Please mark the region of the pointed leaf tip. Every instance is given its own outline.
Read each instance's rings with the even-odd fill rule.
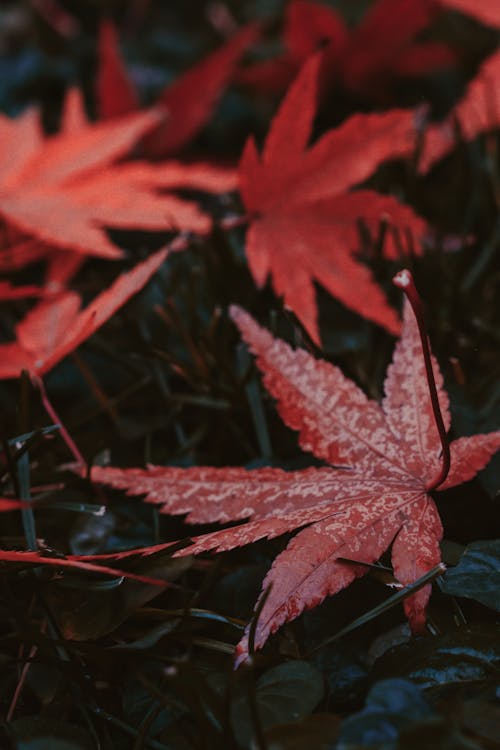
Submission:
[[[220,47],[193,66],[163,90],[157,102],[165,107],[170,115],[169,121],[147,136],[143,144],[148,155],[158,157],[170,156],[184,147],[202,128],[210,118],[225,89],[232,79],[238,62],[248,47],[252,44],[258,33],[258,26],[252,24],[241,29],[231,38]]]
[[[317,104],[319,85],[319,72],[323,53],[319,51],[313,55],[306,61],[285,95],[271,124],[264,146],[262,159],[264,164],[271,165],[275,162],[281,163],[292,158],[298,158],[306,147],[310,136]]]
[[[294,530],[299,532],[276,559],[264,581],[262,592],[271,591],[267,599],[260,598],[253,621],[236,650],[236,665],[252,659],[253,647],[260,650],[269,636],[285,623],[346,587],[391,547],[394,575],[403,586],[410,586],[439,571],[442,528],[437,508],[426,490],[439,488],[432,480],[443,450],[434,421],[417,319],[406,303],[403,331],[386,378],[386,397],[381,406],[370,399],[336,367],[274,338],[237,304],[227,310],[256,357],[267,391],[275,398],[282,421],[299,433],[300,446],[331,466],[294,471],[271,468],[254,469],[195,467],[151,467],[144,469],[93,468],[92,478],[135,495],[146,495],[146,501],[159,504],[163,513],[187,514],[186,523],[239,522],[192,539],[192,544],[175,553],[180,556],[232,549]],[[500,433],[454,441],[451,472],[441,490],[472,477],[499,445]],[[413,632],[423,629],[430,587],[428,578],[424,588],[405,593],[405,610]],[[444,428],[449,428],[448,400],[437,364],[428,359],[434,369],[434,394],[444,413]],[[407,295],[420,304],[410,272],[404,268],[397,276]],[[150,554],[158,548],[133,553]],[[345,559],[360,563],[347,566]]]
[[[240,193],[249,218],[245,249],[250,271],[258,288],[263,286],[269,275],[275,292],[296,315],[315,343],[320,346],[319,316],[314,282],[318,283],[344,305],[396,335],[400,332],[400,321],[367,266],[360,263],[355,251],[359,246],[359,223],[361,219],[375,237],[380,231],[381,222],[390,225],[391,231],[386,233],[383,256],[395,260],[401,251],[395,238],[399,234],[414,237],[416,254],[421,254],[420,240],[428,233],[427,223],[411,209],[391,196],[383,196],[370,189],[358,188],[383,162],[397,158],[405,158],[414,153],[416,136],[414,111],[397,109],[375,114],[355,114],[337,128],[329,131],[314,143],[310,142],[317,101],[319,53],[308,60],[288,90],[270,126],[260,158],[253,142],[248,141],[240,161],[239,170]]]
[[[229,315],[232,320],[235,324],[239,324],[239,323],[243,318],[249,315],[238,305],[232,304],[229,308]]]
[[[125,115],[139,109],[139,97],[134,84],[129,76],[120,51],[117,29],[110,19],[103,19],[100,24],[98,40],[98,68],[95,85],[98,110],[101,119],[108,119]]]

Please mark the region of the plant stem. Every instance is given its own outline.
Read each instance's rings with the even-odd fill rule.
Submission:
[[[363,615],[359,617],[336,633],[312,648],[304,655],[310,658],[312,654],[341,638],[355,629],[371,621],[388,610],[397,605],[446,572],[446,567],[443,563],[439,563],[413,583],[405,587]]]
[[[38,376],[30,373],[30,376],[33,383],[38,389],[41,397],[42,403],[47,413],[54,423],[58,424],[62,436],[68,447],[78,464],[85,466],[86,462],[74,441],[58,415],[49,399],[42,379]]]
[[[28,674],[29,670],[38,650],[38,646],[35,643],[32,647],[24,664],[17,684],[10,704],[6,718],[6,722],[11,722]],[[45,633],[46,621],[43,621],[40,633]]]
[[[429,491],[435,489],[445,481],[450,469],[450,448],[442,415],[433,370],[431,353],[425,326],[421,300],[415,285],[411,272],[405,268],[393,277],[393,282],[406,296],[412,308],[417,324],[421,341],[428,384],[433,413],[442,448],[441,459],[441,468],[439,472],[426,488]]]
[[[28,452],[26,451],[16,460],[18,491],[20,500],[26,503],[21,512],[23,528],[26,541],[27,550],[34,551],[38,549],[34,512],[30,504],[31,497],[30,478],[30,465]],[[24,370],[21,375],[20,385],[21,387],[19,417],[19,431],[23,432],[27,430],[29,425],[29,395],[30,383],[28,374]],[[22,448],[22,443],[18,442],[15,446],[18,450]]]

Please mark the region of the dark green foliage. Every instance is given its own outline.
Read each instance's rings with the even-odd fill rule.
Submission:
[[[499,459],[477,480],[443,494],[440,501],[446,540],[467,547],[435,588],[426,637],[414,640],[407,632],[400,604],[350,630],[350,625],[393,596],[391,569],[379,565],[363,580],[282,629],[248,667],[233,672],[232,652],[250,615],[263,573],[287,541],[283,537],[213,557],[179,561],[166,554],[122,561],[127,571],[164,578],[165,587],[96,575],[0,563],[0,747],[11,750],[310,750],[340,750],[359,746],[392,750],[499,748],[500,704],[500,558]],[[287,341],[316,349],[289,311],[284,310],[268,286],[257,292],[246,266],[243,228],[226,229],[219,222],[208,239],[191,238],[186,251],[174,255],[145,289],[72,356],[49,374],[45,387],[86,460],[125,466],[156,464],[301,468],[308,464],[293,433],[282,424],[225,311],[235,301]],[[499,427],[499,273],[498,269],[500,170],[498,133],[460,147],[423,179],[410,164],[383,167],[370,182],[371,188],[400,195],[438,228],[438,243],[424,257],[408,261],[425,301],[429,332],[451,396],[454,437]],[[0,514],[1,548],[42,547],[51,555],[107,553],[179,539],[205,531],[159,514],[155,508],[59,469],[71,456],[43,411],[36,389],[0,381],[1,493],[34,498],[34,510]],[[77,79],[85,86],[90,111],[97,19],[101,3],[59,2],[77,20],[80,31],[74,45],[58,36],[28,2],[5,3],[22,17],[17,30],[0,29],[0,107],[11,114],[41,100],[49,128],[56,127],[64,85]],[[147,101],[153,98],[164,83],[217,45],[221,38],[208,19],[215,6],[226,8],[240,24],[282,4],[249,2],[104,3],[125,31],[124,52]],[[374,398],[380,396],[382,379],[393,348],[393,339],[318,290],[323,351]],[[276,103],[233,86],[192,151],[229,160],[237,157],[248,130],[263,135]],[[454,100],[496,40],[496,34],[457,17],[449,28],[438,27],[462,51],[461,68],[418,89],[416,82],[401,91],[395,106],[430,98],[435,111]],[[396,306],[399,300],[389,281],[400,265],[380,259],[380,242],[360,231],[360,253]],[[88,299],[111,282],[125,264],[92,260],[76,276],[75,286]],[[124,232],[112,238],[128,251],[127,268],[173,236]],[[327,101],[317,123],[318,134],[353,111],[353,102]],[[1,339],[11,338],[15,318],[29,307],[23,300],[1,307]],[[237,196],[210,200],[206,207],[217,221],[241,211]],[[16,282],[37,283],[43,270],[37,265],[16,274]],[[315,652],[314,648],[345,628],[348,634]],[[351,15],[355,4],[342,2]],[[22,448],[12,440],[22,434]]]

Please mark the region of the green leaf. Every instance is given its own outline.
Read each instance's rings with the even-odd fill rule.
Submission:
[[[255,701],[263,729],[267,729],[275,725],[299,720],[310,714],[323,697],[323,679],[319,671],[307,662],[297,660],[282,664],[265,672],[257,681],[255,692]],[[242,692],[233,701],[231,707],[231,719],[236,738],[241,745],[247,747],[251,741],[254,734],[254,724],[247,692]]]
[[[500,539],[496,540],[475,542],[468,545],[455,568],[449,570],[444,577],[441,588],[446,594],[473,599],[496,611],[500,611]]]
[[[46,592],[56,623],[66,639],[80,641],[98,638],[112,632],[145,604],[159,595],[163,591],[161,586],[151,585],[136,581],[118,579],[119,585],[114,582],[95,585],[79,578],[76,586],[71,587],[58,581],[53,582]],[[134,563],[134,569],[157,571],[158,577],[168,581],[174,581],[190,564],[189,560],[168,558],[165,562],[149,559]]]
[[[347,750],[353,746],[395,748],[401,729],[412,723],[428,717],[432,713],[419,688],[409,681],[400,679],[388,679],[375,684],[368,694],[365,707],[362,711],[347,718],[341,725],[338,750]]]
[[[328,694],[338,710],[343,711],[353,703],[358,703],[366,692],[368,670],[364,656],[360,647],[356,644],[344,642],[345,643],[334,643],[315,653],[314,662],[324,676],[328,686]]]
[[[155,696],[142,684],[137,680],[129,680],[124,690],[123,697],[123,707],[124,715],[133,726],[140,726],[143,721],[151,722],[148,728],[148,737],[155,737],[172,725],[181,716],[186,713],[187,709],[180,700],[171,690],[166,681],[161,679],[161,675],[150,675],[152,681],[165,697],[171,700],[170,706],[161,701]]]
[[[500,642],[498,626],[490,623],[478,623],[456,629],[437,637],[414,640],[389,650],[375,663],[373,671],[376,678],[395,677],[405,677],[417,682],[421,687],[425,688],[464,684],[486,680],[498,680],[500,665]]]

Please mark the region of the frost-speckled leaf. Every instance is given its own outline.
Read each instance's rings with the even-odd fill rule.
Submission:
[[[263,583],[263,591],[271,587],[260,613],[255,634],[255,646],[259,649],[277,628],[351,583],[367,571],[366,566],[343,563],[340,557],[373,564],[391,545],[394,574],[403,585],[411,584],[440,562],[441,522],[435,505],[427,490],[440,470],[440,445],[431,413],[423,365],[409,360],[421,358],[418,329],[407,305],[404,316],[402,336],[387,376],[383,405],[370,400],[334,366],[275,339],[240,308],[234,307],[230,311],[264,376],[264,383],[275,400],[284,423],[299,432],[300,446],[334,466],[289,472],[271,468],[256,469],[195,467],[186,469],[163,467],[128,469],[93,467],[92,478],[160,505],[162,512],[187,515],[187,523],[241,522],[192,539],[192,544],[174,554],[181,556],[211,550],[222,551],[301,528],[274,562]],[[500,446],[500,432],[467,438],[467,465],[460,459],[462,440],[453,441],[451,476],[471,478]],[[423,630],[430,585],[404,600],[405,611],[415,633]],[[445,424],[449,424],[447,400],[437,362],[433,362]],[[239,661],[248,656],[248,630],[238,648]],[[153,554],[165,544],[117,555]],[[457,456],[458,472],[452,465]],[[92,558],[107,559],[113,555]]]

